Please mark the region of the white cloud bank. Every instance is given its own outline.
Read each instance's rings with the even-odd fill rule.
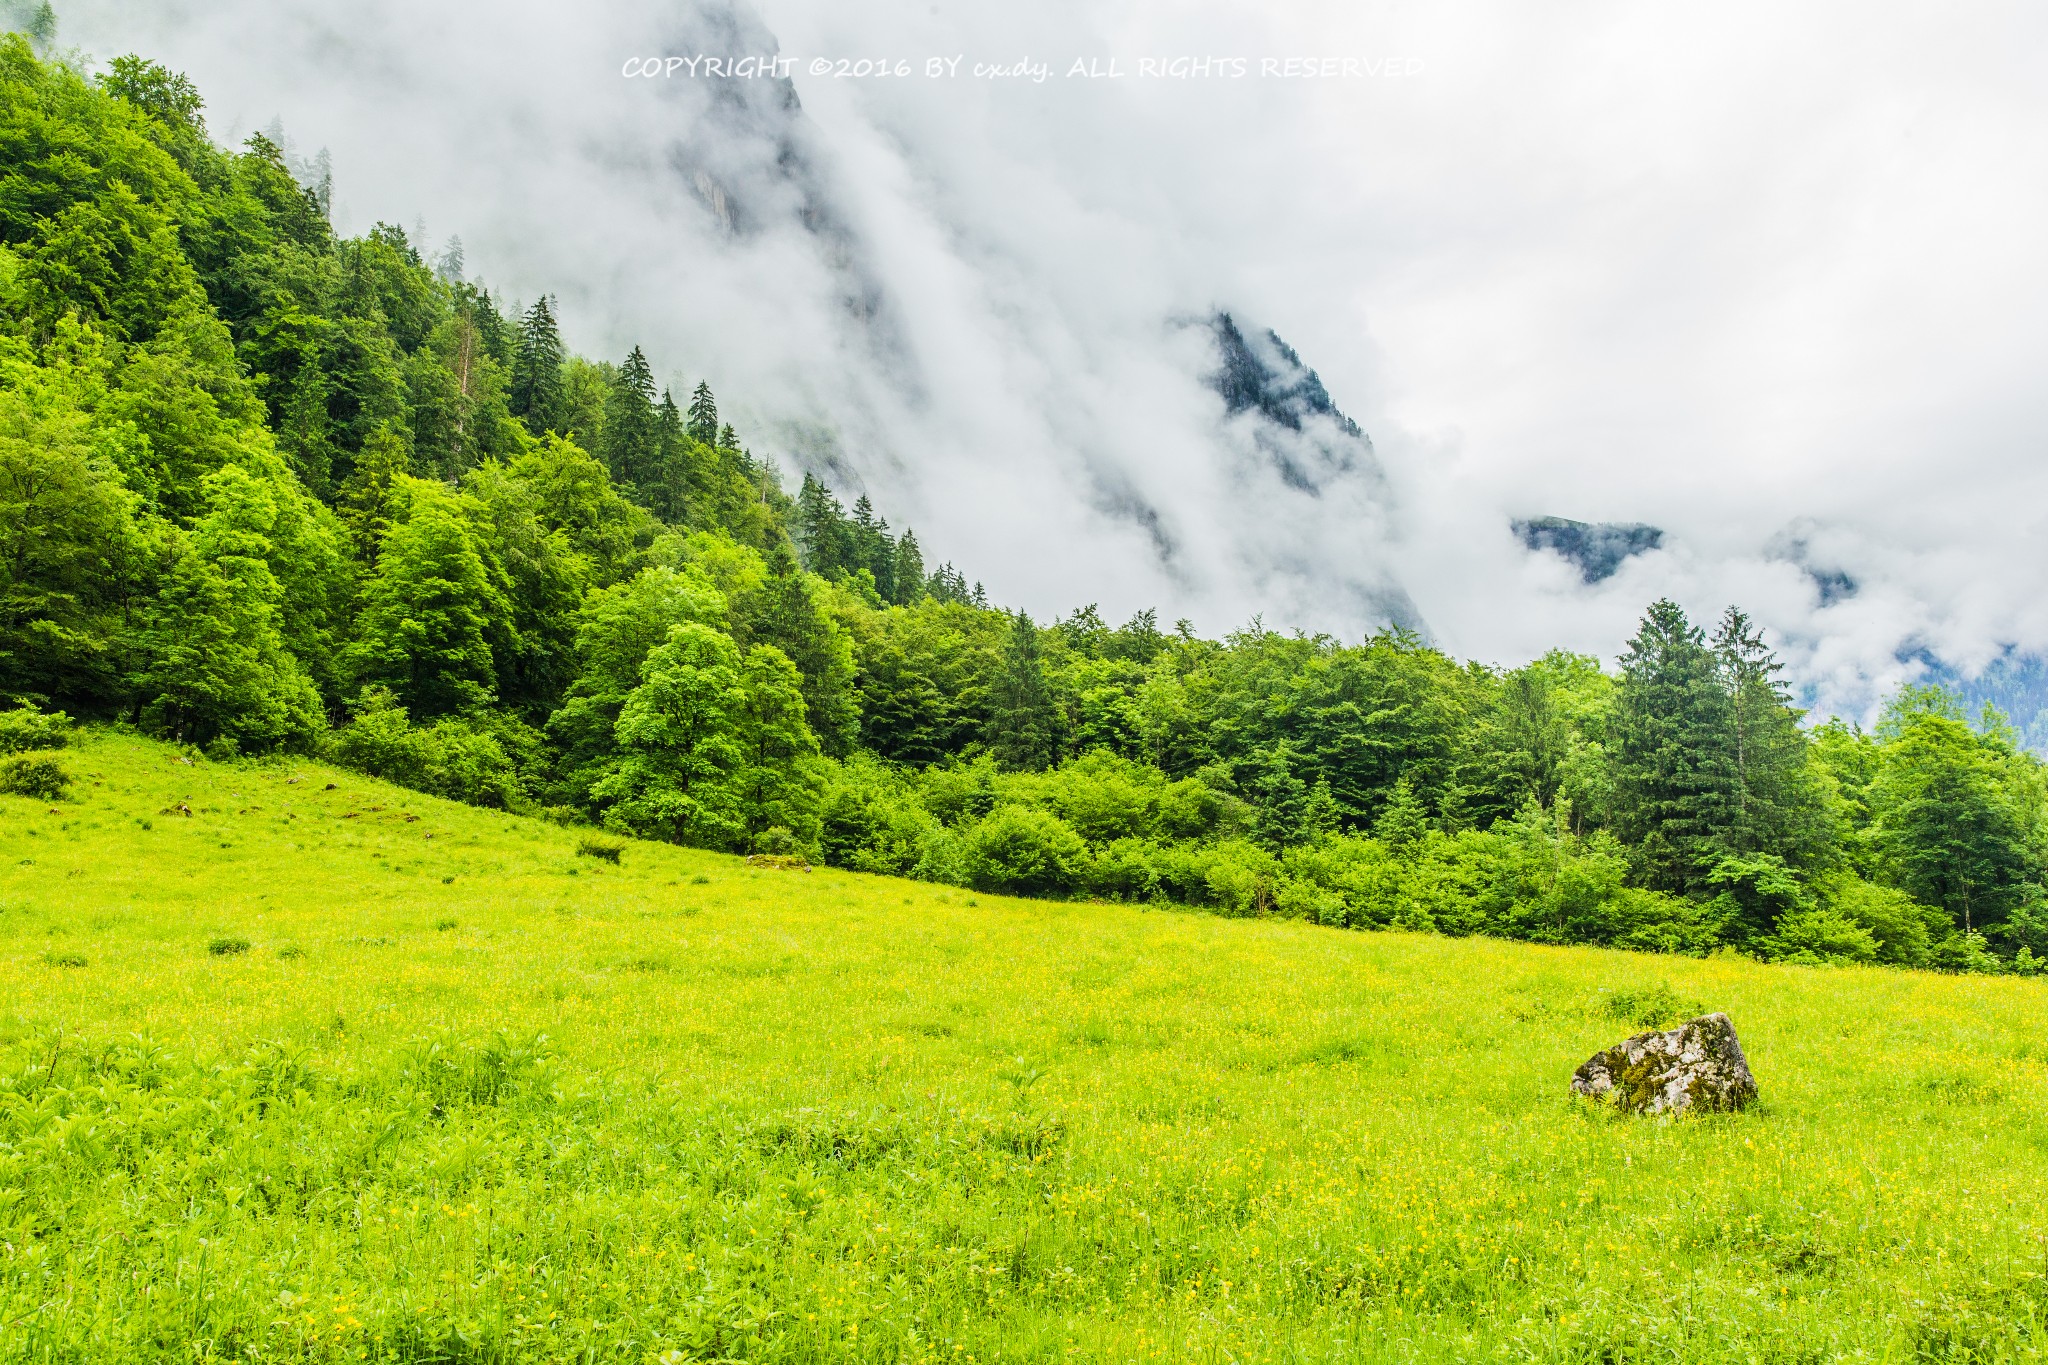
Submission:
[[[1404,588],[1437,639],[1457,653],[1513,662],[1557,643],[1612,656],[1649,599],[1670,593],[1702,617],[1738,600],[1764,621],[1825,703],[1857,709],[1898,674],[1900,647],[1917,644],[1971,666],[2003,644],[2048,647],[2047,565],[2048,147],[2048,12],[2035,5],[1731,4],[1686,10],[1596,0],[1566,8],[1477,1],[1272,7],[1135,0],[1022,6],[761,0],[758,30],[723,30],[694,3],[563,6],[520,0],[162,0],[148,7],[94,0],[64,8],[62,40],[102,57],[136,49],[195,77],[217,136],[241,136],[278,119],[303,149],[331,148],[344,227],[386,219],[462,236],[471,271],[515,297],[558,292],[572,343],[614,357],[637,341],[676,379],[708,377],[755,446],[838,466],[1000,599],[1045,615],[1092,600],[1115,614],[1154,604],[1214,632],[1250,618],[1357,634]],[[1302,493],[1276,476],[1196,377],[1213,363],[1188,319],[1220,306],[1289,340],[1375,440],[1383,469]],[[628,56],[764,51],[770,34],[794,64],[800,119],[720,105],[712,81],[621,77]],[[1663,525],[1666,545],[1591,589],[1557,559],[1524,553],[1507,521],[1542,513]],[[1140,61],[1241,57],[1244,78],[1141,79]],[[809,75],[812,58],[908,60],[911,77],[858,80]],[[1356,76],[1263,78],[1264,57],[1359,62]],[[1047,62],[1048,79],[976,79],[975,65]],[[1826,608],[1800,560],[1859,587]],[[957,75],[926,79],[927,59],[958,56]],[[1122,76],[1068,78],[1076,58]]]

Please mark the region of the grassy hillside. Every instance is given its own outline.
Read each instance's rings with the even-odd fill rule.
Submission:
[[[576,855],[576,832],[429,799],[321,766],[188,765],[163,745],[102,733],[66,753],[79,785],[56,805],[0,796],[0,1360],[1082,1360],[2039,1358],[2043,1352],[2043,1164],[2048,1138],[2042,982],[1657,958],[990,897],[854,874],[780,872],[666,845],[630,844],[617,867]],[[1763,1088],[1762,1108],[1732,1119],[1623,1121],[1566,1098],[1572,1067],[1632,1028],[1614,997],[1672,994],[1733,1014]]]

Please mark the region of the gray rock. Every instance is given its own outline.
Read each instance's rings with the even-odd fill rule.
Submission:
[[[1728,1015],[1718,1012],[1698,1017],[1673,1030],[1639,1034],[1593,1056],[1575,1072],[1570,1086],[1576,1094],[1612,1101],[1637,1114],[1692,1111],[1719,1112],[1741,1110],[1757,1098],[1757,1088]]]

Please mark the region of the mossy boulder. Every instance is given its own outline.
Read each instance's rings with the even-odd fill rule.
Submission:
[[[1576,1094],[1613,1102],[1634,1113],[1738,1111],[1754,1101],[1759,1092],[1728,1015],[1716,1012],[1695,1018],[1675,1029],[1641,1033],[1594,1055],[1575,1072],[1570,1086]]]

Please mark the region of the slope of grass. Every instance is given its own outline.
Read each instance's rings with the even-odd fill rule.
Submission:
[[[2042,982],[1666,959],[997,898],[873,877],[761,870],[712,854],[632,843],[617,866],[575,854],[576,832],[436,801],[322,767],[189,765],[164,746],[104,733],[67,752],[74,797],[54,805],[0,796],[0,1360],[677,1360],[1988,1359],[2041,1357],[2048,1042]],[[1567,1098],[1570,1070],[1662,994],[1732,1013],[1764,1090],[1760,1109],[1728,1118],[1629,1122]]]

